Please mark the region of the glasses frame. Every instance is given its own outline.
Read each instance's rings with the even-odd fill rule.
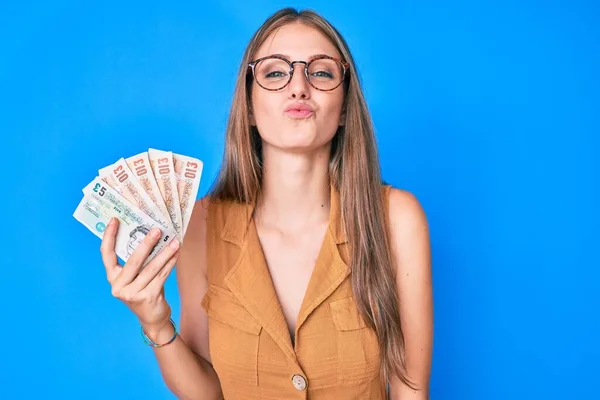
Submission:
[[[284,89],[291,81],[295,70],[294,65],[298,63],[300,64],[304,64],[304,74],[306,79],[310,86],[317,90],[326,92],[334,90],[340,86],[346,78],[346,74],[349,70],[350,64],[338,58],[325,55],[321,55],[309,61],[290,61],[283,56],[275,55],[270,55],[254,60],[248,64],[248,68],[252,70],[252,76],[258,85],[265,90],[270,91],[278,91]],[[314,86],[310,80],[308,71],[311,63],[323,59],[329,59],[337,62],[343,66],[342,78],[336,86],[330,89],[321,89]],[[285,61],[289,66],[289,77],[287,82],[277,89],[271,89],[261,85],[255,74],[255,66],[260,62],[267,59],[279,59]]]

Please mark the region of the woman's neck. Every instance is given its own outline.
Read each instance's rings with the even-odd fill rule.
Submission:
[[[263,172],[262,191],[258,199],[255,216],[261,225],[274,227],[284,231],[294,232],[313,225],[328,221],[330,203],[329,154],[329,145],[310,154],[287,153],[274,149],[264,149],[263,158]]]

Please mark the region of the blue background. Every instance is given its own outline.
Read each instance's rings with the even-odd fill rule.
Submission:
[[[214,178],[221,159],[223,135],[238,65],[248,40],[265,18],[281,6],[314,7],[340,29],[354,53],[376,128],[385,180],[418,195],[429,217],[432,240],[436,320],[431,399],[553,399],[598,398],[600,276],[598,272],[600,109],[600,5],[591,1],[522,1],[484,2],[452,1],[354,2],[230,2],[124,3],[110,0],[95,4],[65,0],[50,2],[0,2],[0,134],[2,139],[4,248],[1,257],[0,399],[170,399],[151,351],[140,339],[138,322],[125,306],[111,296],[98,251],[100,241],[72,218],[83,188],[103,166],[153,146],[199,157],[206,162],[199,195],[205,194]],[[179,305],[173,273],[167,284],[167,296],[177,317]]]

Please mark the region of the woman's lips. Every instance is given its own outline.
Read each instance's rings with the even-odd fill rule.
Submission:
[[[312,116],[313,112],[312,110],[306,109],[290,109],[285,112],[285,115],[291,118],[298,119],[303,119]]]
[[[311,106],[303,102],[295,102],[288,105],[284,110],[285,115],[290,118],[297,119],[303,119],[308,118],[313,115],[314,110]]]

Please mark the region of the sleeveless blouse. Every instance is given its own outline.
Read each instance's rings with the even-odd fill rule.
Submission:
[[[253,205],[213,200],[209,206],[207,222],[207,274],[209,287],[201,303],[208,316],[209,350],[213,366],[219,378],[225,400],[254,399],[368,400],[385,398],[385,388],[381,384],[379,347],[375,332],[367,327],[357,308],[351,287],[347,238],[342,228],[339,193],[331,186],[330,194],[331,200],[329,224],[298,315],[293,342],[266,263],[253,218]],[[388,186],[384,190],[384,201],[387,206]]]

